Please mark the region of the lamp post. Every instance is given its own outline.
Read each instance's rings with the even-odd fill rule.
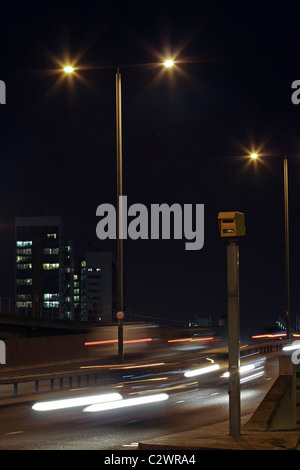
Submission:
[[[284,157],[284,206],[285,228],[285,262],[286,284],[286,318],[287,338],[290,338],[290,278],[289,255],[289,207],[288,184],[288,161],[286,157]]]
[[[122,209],[122,199],[121,197],[123,192],[122,181],[122,128],[121,83],[121,76],[119,68],[117,68],[116,77],[116,145],[117,167],[117,260],[118,268],[117,272],[118,280],[118,311],[117,315],[118,323],[118,352],[119,362],[124,363],[123,344],[123,332],[124,304],[123,281],[123,245],[122,222],[123,218]],[[64,72],[71,75],[75,69],[70,65],[64,66]]]
[[[290,274],[289,251],[289,198],[288,189],[289,185],[288,172],[288,161],[285,155],[283,163],[283,172],[284,194],[284,217],[285,239],[285,292],[286,320],[286,324],[287,338],[290,338]],[[249,156],[254,160],[258,159],[258,154],[253,153]]]
[[[122,198],[121,198],[123,190],[122,183],[122,123],[121,90],[121,75],[118,67],[117,69],[116,78],[116,143],[117,165],[117,241],[118,245],[117,249],[118,269],[118,333],[118,355],[120,364],[124,362],[123,339],[123,319],[124,315],[122,315],[124,307],[123,276],[123,240],[122,227],[123,215]]]
[[[121,94],[122,90],[121,83],[121,75],[119,67],[117,67],[116,76],[116,145],[117,167],[117,251],[118,273],[118,310],[117,314],[118,324],[118,356],[120,364],[124,362],[123,341],[124,296],[123,270],[123,214],[122,199],[123,189],[122,166],[122,98]],[[162,62],[164,66],[169,69],[175,65],[173,59],[169,58]],[[70,65],[64,66],[64,72],[67,74],[73,74],[74,68]]]
[[[117,230],[118,252],[118,311],[117,315],[118,321],[118,355],[120,364],[124,362],[123,339],[124,297],[124,290],[123,275],[124,271],[123,266],[123,216],[122,197],[123,191],[122,168],[122,98],[121,94],[122,90],[121,85],[121,74],[118,66],[116,74],[116,142],[117,164]],[[175,62],[171,59],[167,59],[163,64],[167,68],[172,68]]]

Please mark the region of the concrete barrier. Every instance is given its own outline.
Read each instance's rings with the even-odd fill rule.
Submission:
[[[12,369],[17,370],[36,366],[70,362],[86,361],[94,359],[104,359],[108,357],[117,357],[118,351],[118,347],[117,342],[112,344],[109,342],[112,340],[116,341],[118,337],[117,324],[116,325],[95,327],[90,333],[80,334],[74,334],[51,336],[42,336],[38,337],[6,339],[4,342],[6,351],[6,364],[0,364],[0,374]],[[126,324],[124,327],[124,341],[128,339],[133,340],[131,344],[126,345],[125,352],[129,353],[134,352],[143,353],[147,352],[150,343],[134,343],[134,340],[147,337],[154,333],[148,331],[148,326],[140,324],[137,329],[136,325]],[[100,339],[104,344],[87,347],[85,343],[99,341]]]
[[[48,364],[73,360],[75,361],[84,358],[88,359],[91,352],[84,347],[84,343],[86,336],[82,335],[75,335],[73,336],[68,335],[64,336],[43,337],[33,338],[22,338],[5,340],[6,352],[6,364],[0,366],[0,373],[10,369],[20,369],[30,367],[41,364]]]
[[[279,356],[279,375],[275,382],[259,406],[253,414],[249,421],[245,424],[244,429],[247,431],[270,431],[291,430],[300,428],[300,424],[298,420],[299,410],[298,402],[299,386],[299,377],[297,377],[297,366],[292,363],[290,355]]]

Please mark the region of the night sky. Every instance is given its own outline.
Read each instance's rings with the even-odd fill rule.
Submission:
[[[96,235],[96,208],[102,203],[116,204],[115,67],[120,65],[122,76],[123,143],[123,193],[128,196],[128,204],[141,203],[147,206],[156,203],[205,204],[205,240],[203,250],[186,252],[183,240],[141,240],[124,242],[124,261],[127,309],[133,313],[180,320],[211,315],[214,321],[227,313],[226,274],[226,241],[219,237],[217,219],[219,211],[240,211],[246,214],[247,235],[240,242],[240,273],[241,325],[272,326],[285,311],[283,156],[289,157],[291,324],[295,328],[296,315],[300,313],[300,248],[299,244],[300,214],[300,106],[292,103],[292,82],[300,78],[300,5],[292,2],[210,0],[202,1],[90,1],[75,0],[68,2],[10,2],[1,6],[0,55],[0,79],[6,83],[7,103],[1,107],[0,148],[0,296],[14,297],[14,220],[16,216],[60,215],[64,221],[66,237],[74,241],[78,260],[88,250],[116,250],[116,241],[99,241]],[[68,61],[78,67],[78,78],[63,76],[59,68]],[[177,66],[170,71],[157,65],[164,56],[173,56]],[[262,155],[260,162],[250,162],[248,156],[255,149]]]

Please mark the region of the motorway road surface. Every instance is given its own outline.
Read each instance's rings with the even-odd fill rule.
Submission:
[[[47,412],[32,411],[31,404],[22,404],[14,406],[0,408],[0,450],[18,450],[122,450],[137,449],[138,442],[157,437],[167,435],[217,423],[228,419],[228,388],[224,385],[217,386],[206,386],[199,390],[193,390],[172,394],[167,402],[159,404],[145,406],[143,414],[131,409],[120,413],[120,410],[99,413],[85,413],[80,409],[75,409]],[[258,381],[248,382],[242,387],[241,398],[242,416],[253,413],[277,377],[278,371],[278,357],[272,357],[267,360],[265,376]]]

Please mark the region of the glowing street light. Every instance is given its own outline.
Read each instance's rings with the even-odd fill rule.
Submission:
[[[64,71],[69,74],[71,74],[74,70],[74,68],[73,67],[68,65],[69,66],[65,66],[64,69]]]
[[[256,159],[258,158],[258,154],[254,153],[253,152],[250,156],[251,158],[255,160]]]
[[[167,59],[163,64],[166,68],[170,68],[174,66],[174,61],[171,59]]]

